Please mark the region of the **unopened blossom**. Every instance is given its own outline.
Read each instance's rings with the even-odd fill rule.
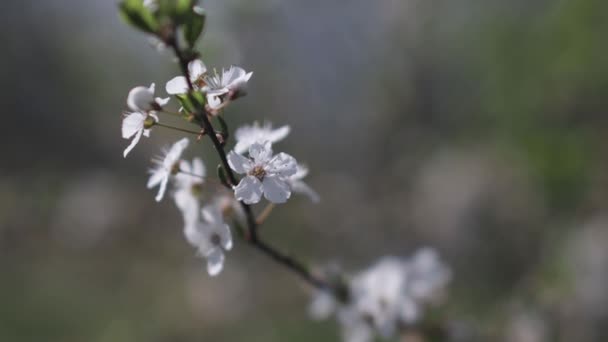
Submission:
[[[188,71],[191,83],[195,91],[201,89],[206,85],[204,77],[207,71],[206,67],[202,60],[197,59],[192,61],[188,65]],[[177,76],[167,82],[166,87],[166,92],[172,95],[185,94],[189,92],[189,87],[187,79],[183,76]]]
[[[291,189],[287,179],[297,172],[297,161],[291,156],[282,152],[273,156],[272,146],[270,142],[263,143],[255,143],[249,147],[249,157],[245,157],[233,151],[229,152],[228,159],[229,165],[236,173],[245,175],[234,189],[237,200],[241,200],[247,204],[254,204],[259,202],[263,194],[266,199],[274,203],[284,203],[291,195]]]
[[[139,141],[142,135],[146,137],[150,137],[151,127],[160,120],[155,113],[148,113],[136,111],[137,112],[126,113],[123,119],[121,129],[123,139],[129,139],[133,138],[131,142],[124,151],[122,156],[126,157]]]
[[[299,193],[307,196],[313,203],[317,203],[320,201],[320,197],[316,191],[302,180],[308,175],[309,171],[307,167],[301,164],[298,164],[296,173],[288,178],[287,180],[291,188],[292,192]]]
[[[189,141],[186,137],[174,143],[169,149],[164,149],[162,155],[154,160],[155,166],[150,172],[151,174],[147,184],[148,189],[159,186],[159,190],[155,199],[159,203],[164,196],[169,179],[172,175],[176,174],[179,169],[179,163],[181,155],[188,145]]]
[[[233,244],[231,232],[229,227],[224,221],[220,208],[214,205],[203,207],[201,211],[202,220],[190,225],[186,225],[184,232],[187,240],[191,244],[197,249],[199,255],[207,259],[207,268],[208,272],[211,276],[215,276],[219,274],[223,268],[225,257],[224,252],[230,250]]]
[[[234,136],[236,140],[236,144],[234,148],[235,152],[242,154],[247,151],[251,145],[257,142],[263,142],[268,141],[274,144],[275,143],[284,139],[290,132],[290,126],[286,125],[275,129],[273,129],[271,123],[267,122],[262,125],[255,121],[252,125],[246,125],[242,126],[235,131]]]
[[[182,213],[186,225],[195,223],[199,218],[199,208],[200,210],[199,197],[206,173],[204,162],[199,158],[194,158],[191,163],[182,159],[179,164],[179,171],[175,176],[175,187],[174,198],[176,205]]]
[[[153,111],[158,111],[169,102],[170,98],[164,98],[154,97],[155,89],[155,85],[153,82],[149,87],[139,86],[132,89],[129,93],[127,99],[127,104],[130,109],[134,111],[148,112]]]
[[[204,78],[206,85],[203,89],[207,96],[207,102],[212,109],[216,109],[220,108],[224,98],[227,94],[231,100],[246,94],[246,86],[253,73],[252,71],[248,73],[240,67],[236,66],[231,66],[228,70],[224,69],[219,75],[217,72],[213,75],[206,75]]]

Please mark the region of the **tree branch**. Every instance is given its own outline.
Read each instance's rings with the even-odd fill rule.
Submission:
[[[276,262],[284,266],[299,276],[308,283],[318,289],[329,291],[335,294],[337,298],[343,298],[345,291],[345,286],[342,284],[330,284],[323,279],[313,274],[305,264],[290,256],[281,252],[277,249],[261,239],[258,234],[258,225],[252,210],[251,206],[241,201],[238,201],[246,214],[247,228],[246,240],[253,246]],[[207,134],[217,152],[229,181],[234,185],[238,184],[237,178],[228,163],[226,154],[222,145],[215,134]],[[167,44],[172,47],[177,58],[182,72],[186,79],[190,91],[189,95],[195,90],[191,81],[188,66],[189,60],[186,59],[175,37],[173,37]],[[196,118],[202,129],[206,132],[215,132],[205,108],[199,108],[198,101],[193,101],[197,106]]]

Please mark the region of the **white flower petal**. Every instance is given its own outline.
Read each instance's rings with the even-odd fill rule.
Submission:
[[[153,171],[147,183],[147,188],[150,189],[160,184],[163,178],[167,177],[167,173],[164,169],[160,168]]]
[[[210,276],[216,276],[222,271],[225,258],[224,254],[221,248],[218,247],[211,249],[209,253],[204,256],[207,258],[207,269]]]
[[[294,175],[297,171],[297,163],[295,159],[291,156],[285,153],[279,153],[270,160],[267,165],[267,171],[269,172],[278,174],[283,177],[289,177]]]
[[[156,99],[155,97],[155,102],[161,107],[162,107],[166,106],[169,102],[170,101],[170,97],[164,98],[157,97]]]
[[[192,225],[196,225],[199,220],[199,203],[198,198],[194,196],[191,190],[192,189],[184,188],[180,189],[174,193],[174,200],[176,205],[181,212],[186,226]]]
[[[192,173],[203,178],[206,176],[206,171],[205,166],[201,158],[195,157],[192,162]]]
[[[228,225],[226,224],[222,224],[222,225],[218,227],[217,232],[220,238],[220,243],[222,247],[225,250],[231,250],[233,245],[232,237],[230,229]]]
[[[161,180],[159,190],[157,195],[155,198],[156,201],[159,202],[163,199],[166,189],[169,177],[167,176]]]
[[[217,109],[221,107],[222,102],[219,96],[217,95],[207,93],[207,103],[211,109]]]
[[[143,111],[148,111],[152,109],[152,104],[154,101],[154,84],[152,84],[150,88],[139,86],[134,88],[129,92],[127,100],[127,104],[130,109],[136,111],[140,110]]]
[[[316,191],[312,189],[312,188],[302,181],[298,180],[290,180],[289,183],[290,181],[291,188],[293,192],[302,194],[307,196],[313,203],[317,203],[320,201],[320,197]]]
[[[128,139],[144,128],[144,122],[146,118],[146,114],[139,112],[133,112],[125,116],[122,122],[121,130],[123,139]]]
[[[274,143],[284,139],[288,134],[289,136],[290,130],[291,130],[289,125],[285,125],[281,127],[276,129],[269,132],[267,136],[267,140],[272,142]]]
[[[271,142],[268,141],[261,143],[257,142],[251,145],[249,149],[249,156],[253,159],[255,164],[258,165],[267,163],[271,158],[273,153],[272,146]]]
[[[223,222],[223,216],[221,211],[219,207],[215,205],[207,205],[201,209],[201,213],[203,218],[207,223],[214,224],[222,224]]]
[[[189,89],[187,81],[185,77],[181,76],[178,76],[174,78],[167,82],[166,87],[166,92],[171,95],[182,94],[183,94],[187,93]]]
[[[233,170],[239,174],[244,174],[248,172],[252,169],[253,165],[251,161],[247,158],[246,158],[239,154],[232,151],[227,155],[228,162],[230,166]]]
[[[283,203],[287,201],[291,195],[291,191],[288,183],[277,176],[265,176],[262,183],[263,185],[264,197],[273,203]]]
[[[204,238],[204,236],[198,226],[198,222],[194,222],[190,223],[186,223],[184,226],[184,230],[183,230],[186,240],[193,246],[197,248],[198,248],[200,243]]]
[[[139,131],[138,131],[133,139],[129,145],[124,151],[123,153],[123,157],[126,158],[129,152],[136,146],[139,141],[141,137],[143,132],[141,130]]]
[[[204,74],[207,70],[206,66],[205,65],[202,60],[198,59],[191,61],[188,66],[190,77],[193,81],[197,79]]]
[[[333,314],[336,309],[337,305],[336,301],[333,295],[323,290],[317,290],[314,295],[313,299],[309,306],[308,310],[311,317],[316,320],[324,320],[328,318]]]
[[[189,144],[189,138],[183,138],[173,144],[165,157],[163,161],[163,165],[168,169],[172,168],[173,165],[180,159],[181,155],[186,148]]]
[[[231,66],[228,70],[223,73],[223,81],[222,83],[226,86],[228,86],[238,81],[245,76],[246,73],[245,70],[240,67],[236,66]]]
[[[245,176],[240,182],[234,189],[236,199],[242,201],[247,204],[254,204],[259,202],[261,198],[263,192],[262,183],[256,178],[252,176]]]

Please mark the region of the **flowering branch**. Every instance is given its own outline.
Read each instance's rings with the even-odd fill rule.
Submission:
[[[196,248],[198,255],[207,259],[207,271],[213,277],[223,270],[225,252],[232,249],[232,230],[224,218],[232,219],[234,229],[249,245],[298,276],[316,290],[311,311],[313,316],[323,319],[335,313],[342,327],[345,341],[371,341],[376,333],[388,338],[402,332],[408,332],[416,325],[414,332],[431,336],[430,326],[421,319],[423,310],[439,301],[444,288],[450,278],[450,273],[432,249],[422,249],[409,260],[388,257],[347,279],[339,269],[326,269],[321,276],[314,273],[301,260],[279,250],[261,237],[258,229],[270,214],[276,204],[285,203],[293,193],[306,194],[314,203],[319,201],[319,195],[302,180],[308,173],[308,168],[289,154],[273,152],[272,144],[284,139],[291,131],[288,125],[273,129],[269,123],[241,127],[234,131],[235,145],[228,154],[225,149],[230,132],[221,112],[226,106],[246,93],[246,85],[252,73],[235,66],[221,72],[209,72],[194,47],[203,30],[206,16],[195,0],[122,0],[120,6],[123,17],[134,26],[150,35],[160,47],[173,50],[182,73],[166,83],[165,91],[182,105],[178,113],[169,112],[164,108],[171,98],[155,98],[155,85],[134,87],[129,93],[122,126],[122,137],[132,141],[124,152],[125,158],[143,136],[148,137],[153,127],[158,126],[196,135],[199,142],[205,134],[209,138],[220,160],[217,170],[219,192],[215,190],[212,202],[201,207],[202,184],[207,180],[205,164],[201,158],[195,158],[190,162],[180,158],[191,140],[183,138],[164,150],[162,156],[152,161],[156,164],[147,183],[148,188],[159,187],[155,201],[162,201],[170,181],[175,189],[171,194],[184,219],[184,234],[187,241]],[[174,114],[197,126],[200,131],[170,126],[159,122],[158,112]],[[269,203],[256,219],[251,205],[261,202],[263,196]],[[215,117],[219,130],[215,129],[212,121]]]
[[[316,288],[333,292],[340,293],[340,297],[344,297],[345,290],[342,286],[330,284],[313,274],[304,264],[293,257],[281,252],[260,238],[258,234],[258,224],[252,210],[251,206],[241,201],[239,202],[245,213],[248,227],[246,235],[247,241],[253,246],[276,262],[286,267],[290,270],[297,274],[304,280]],[[195,90],[191,80],[191,76],[188,67],[188,62],[179,46],[178,41],[174,35],[167,43],[174,51],[184,77],[187,81],[189,92],[194,92]],[[229,181],[233,185],[238,184],[237,178],[229,165],[223,145],[218,139],[215,134],[207,134],[209,137],[220,159],[224,171],[225,171]],[[195,116],[201,127],[206,132],[213,132],[215,131],[209,119],[210,115],[205,108],[197,108],[197,112]]]

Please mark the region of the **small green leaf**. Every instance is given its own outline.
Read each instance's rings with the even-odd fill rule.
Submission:
[[[119,5],[120,15],[129,24],[145,32],[153,34],[157,32],[158,26],[158,22],[148,8],[143,5],[143,0],[123,0]]]
[[[206,19],[206,14],[204,10],[199,7],[195,7],[190,14],[189,18],[184,25],[183,30],[184,37],[190,48],[194,48],[197,41],[203,32],[205,27]]]
[[[159,0],[159,8],[158,15],[162,17],[166,17],[176,24],[179,25],[187,21],[188,17],[192,11],[192,9],[195,4],[195,0]]]
[[[190,98],[187,94],[178,94],[180,95],[176,95],[176,97],[182,106],[188,113],[192,113],[196,112],[196,109]]]
[[[197,102],[195,104],[196,108],[205,108],[206,102],[207,104],[205,95],[201,92],[197,91],[195,91],[191,93],[191,100],[193,100]]]

